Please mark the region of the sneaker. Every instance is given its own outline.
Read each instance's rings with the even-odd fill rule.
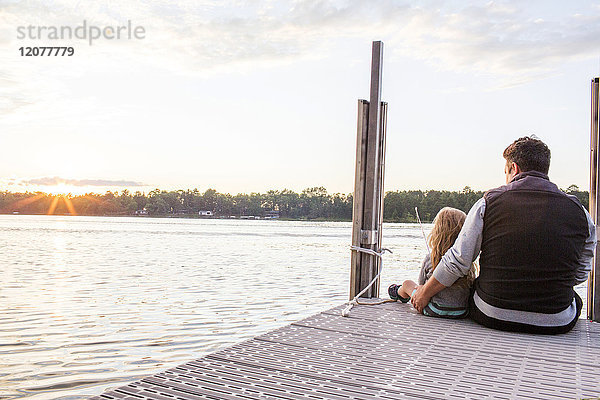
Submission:
[[[402,285],[391,284],[388,289],[388,293],[391,299],[398,301],[398,300],[402,302],[403,303],[407,303],[410,299],[410,297],[406,298],[404,298],[398,295],[398,290],[401,286]]]

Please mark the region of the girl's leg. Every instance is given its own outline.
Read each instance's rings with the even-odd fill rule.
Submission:
[[[403,298],[410,298],[413,292],[417,287],[418,286],[414,281],[410,280],[407,280],[403,282],[402,286],[398,288],[398,296],[399,296]]]

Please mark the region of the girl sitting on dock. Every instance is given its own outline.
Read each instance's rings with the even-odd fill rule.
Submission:
[[[454,208],[446,207],[439,211],[434,220],[434,225],[428,239],[430,252],[423,261],[418,280],[418,284],[411,280],[404,281],[402,285],[393,284],[387,289],[391,299],[407,303],[419,285],[423,285],[430,278],[445,252],[452,247],[460,232],[466,218],[466,214],[460,210]],[[476,275],[476,270],[474,262],[468,276],[459,279],[453,284],[435,295],[423,310],[423,315],[449,318],[465,318],[468,313],[468,304],[471,288]]]

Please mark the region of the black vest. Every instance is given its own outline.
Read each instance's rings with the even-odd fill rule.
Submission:
[[[589,234],[587,220],[582,206],[576,198],[565,194],[549,181],[547,175],[536,171],[529,171],[517,175],[509,184],[489,191],[484,195],[486,202],[480,260],[480,275],[475,284],[476,291],[480,298],[490,305],[507,309],[545,313],[556,313],[565,309],[572,303],[575,273],[585,242]]]

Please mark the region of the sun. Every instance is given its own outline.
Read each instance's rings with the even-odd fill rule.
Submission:
[[[59,184],[48,186],[43,187],[42,191],[49,194],[57,196],[74,195],[82,195],[86,193],[85,188],[66,184],[64,183],[59,183]]]
[[[69,213],[65,214],[74,216],[78,215],[76,208],[71,200],[72,194],[64,194],[56,193],[58,194],[50,193],[39,192],[35,193],[30,193],[30,196],[18,200],[0,209],[0,213],[5,213],[9,212],[18,213],[20,208],[49,198],[50,203],[46,212],[47,215],[53,215],[60,204],[63,203]]]

